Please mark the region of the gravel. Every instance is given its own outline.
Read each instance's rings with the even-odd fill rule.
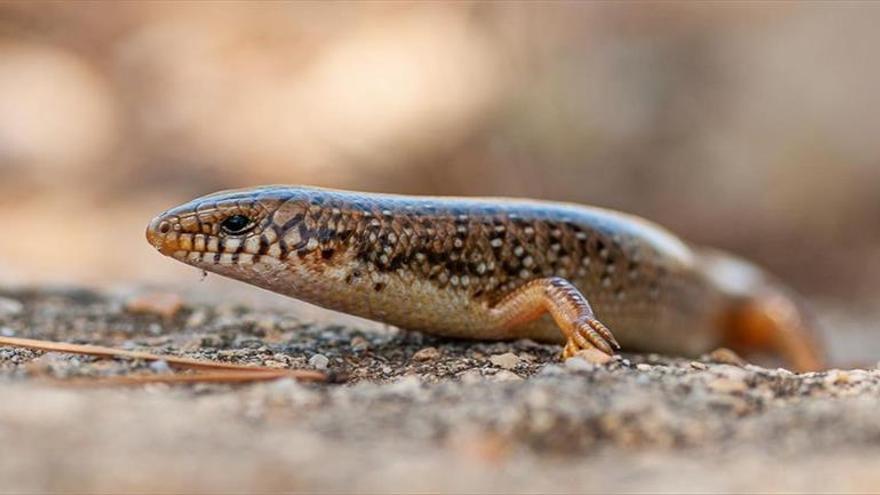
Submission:
[[[21,304],[18,312],[0,314],[0,326],[22,337],[105,345],[206,359],[284,367],[325,369],[335,377],[335,383],[302,384],[287,380],[241,386],[210,384],[100,388],[48,380],[168,372],[167,364],[112,360],[0,347],[0,444],[13,453],[0,459],[0,492],[47,491],[178,492],[297,491],[374,492],[795,491],[872,491],[880,479],[871,459],[880,452],[880,370],[839,370],[802,374],[744,364],[717,363],[710,355],[698,360],[624,354],[602,363],[576,357],[559,362],[560,347],[525,341],[502,343],[451,341],[391,328],[362,327],[349,323],[310,323],[285,310],[252,309],[232,304],[195,305],[184,302],[170,315],[165,305],[151,313],[143,303],[133,312],[121,297],[78,289],[48,292],[35,290],[0,295]]]

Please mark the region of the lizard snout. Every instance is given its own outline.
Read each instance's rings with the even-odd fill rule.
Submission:
[[[149,243],[163,254],[168,255],[176,250],[176,244],[169,234],[173,232],[173,228],[170,222],[163,218],[163,216],[158,216],[151,221],[147,227],[146,232],[146,238]]]

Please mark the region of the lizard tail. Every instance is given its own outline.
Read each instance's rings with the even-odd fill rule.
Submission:
[[[722,317],[723,339],[725,346],[744,355],[771,353],[777,355],[798,371],[813,371],[827,368],[826,359],[814,319],[800,301],[796,294],[760,269],[748,262],[723,252],[705,249],[701,254],[701,262],[709,279],[728,299],[729,303]]]

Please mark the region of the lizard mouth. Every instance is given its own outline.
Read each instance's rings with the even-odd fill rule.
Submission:
[[[233,251],[219,242],[216,237],[178,232],[173,223],[162,216],[158,216],[152,220],[146,229],[146,238],[149,243],[162,254],[176,259],[187,264],[203,269],[212,270],[240,266],[253,265],[258,263],[271,264],[276,261],[272,256],[265,254],[261,255],[237,250]],[[236,239],[236,243],[242,242]]]

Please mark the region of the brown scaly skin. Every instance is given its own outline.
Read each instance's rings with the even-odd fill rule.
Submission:
[[[564,357],[591,346],[609,354],[620,344],[632,349],[694,356],[725,344],[741,352],[770,350],[782,355],[800,370],[821,367],[821,356],[805,323],[789,297],[749,264],[714,252],[698,252],[662,228],[637,217],[598,208],[559,203],[495,198],[460,198],[383,195],[292,186],[268,186],[210,194],[156,216],[147,229],[148,241],[164,254],[194,266],[332,309],[411,329],[449,337],[492,340],[525,338],[565,343]]]

